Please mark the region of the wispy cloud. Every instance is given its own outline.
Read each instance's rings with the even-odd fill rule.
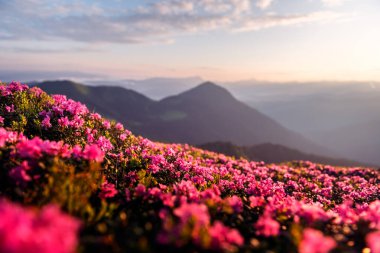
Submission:
[[[273,0],[259,0],[256,2],[256,6],[261,9],[263,9],[263,10],[268,8],[272,4]]]
[[[272,27],[279,26],[285,26],[301,24],[309,23],[314,22],[329,22],[333,20],[342,19],[348,15],[329,11],[324,11],[322,12],[314,12],[306,14],[286,15],[267,15],[263,17],[253,19],[249,19],[242,23],[241,26],[236,29],[236,31],[241,32],[256,30],[259,30]]]
[[[108,78],[104,75],[74,71],[24,71],[0,70],[0,80],[5,82],[9,82],[15,80],[24,81],[22,82],[39,81],[57,79],[83,80],[92,80],[101,79],[103,80]]]
[[[257,16],[252,7],[252,0],[165,0],[150,2],[136,6],[116,6],[111,4],[107,6],[101,5],[101,1],[94,1],[90,4],[83,1],[75,1],[64,4],[57,0],[14,0],[4,1],[0,0],[0,40],[63,40],[82,42],[113,43],[145,43],[153,41],[163,43],[171,42],[177,36],[215,30],[236,31],[234,30],[245,31],[258,30],[276,26],[292,25],[300,23],[306,23],[318,21],[327,17],[330,20],[341,17],[339,13],[322,13],[318,12],[295,15],[272,15],[264,14]],[[260,0],[255,3],[259,8],[264,9],[268,8],[273,0]],[[329,0],[330,2],[339,0]]]
[[[346,0],[322,0],[322,2],[324,5],[329,7],[342,5]]]

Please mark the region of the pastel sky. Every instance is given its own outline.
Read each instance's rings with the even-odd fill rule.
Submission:
[[[0,71],[84,72],[119,78],[177,77],[196,76],[215,81],[226,81],[252,79],[276,81],[345,80],[365,80],[380,81],[380,0],[124,0],[97,0],[93,1],[83,0],[70,1],[46,0],[0,0]]]

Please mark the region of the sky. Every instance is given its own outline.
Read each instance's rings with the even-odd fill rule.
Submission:
[[[74,73],[92,77],[140,79],[155,77],[179,77],[198,76],[206,80],[219,81],[255,80],[278,81],[320,81],[324,80],[345,81],[355,80],[366,81],[380,81],[380,33],[378,27],[380,23],[380,0],[124,0],[79,0],[73,1],[43,0],[0,0],[0,72],[50,73],[50,76]]]

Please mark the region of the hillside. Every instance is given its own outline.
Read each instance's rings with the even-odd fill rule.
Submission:
[[[339,150],[340,154],[343,154],[359,161],[368,161],[375,164],[380,164],[380,120],[377,118],[367,122],[361,122],[356,124],[352,124],[344,127],[340,127],[332,130],[318,132],[313,134],[314,139],[320,143],[324,143],[335,150]]]
[[[380,171],[366,168],[339,168],[302,161],[280,165],[272,165],[233,158],[184,145],[156,143],[134,135],[119,123],[109,121],[90,111],[83,105],[60,95],[50,96],[38,88],[31,88],[15,82],[0,86],[0,252],[22,253],[127,252],[281,252],[301,253],[329,252],[377,252],[380,235],[379,215],[380,201]]]
[[[129,119],[129,124],[133,124],[134,121],[139,122],[144,121],[146,115],[149,114],[149,106],[154,103],[154,101],[134,91],[115,86],[87,86],[77,83],[69,81],[44,81],[46,82],[33,84],[50,94],[63,94],[70,98],[81,102],[87,105],[90,109],[115,120],[120,121],[127,121],[124,119]]]
[[[92,87],[64,81],[38,83],[37,85],[51,94],[62,94],[87,104],[90,108],[110,118],[115,119],[123,123],[135,133],[157,141],[196,144],[219,141],[226,141],[241,145],[252,145],[269,142],[279,144],[312,153],[324,155],[331,155],[330,151],[308,140],[302,136],[283,127],[273,120],[261,113],[235,99],[226,89],[209,82],[204,83],[186,92],[157,101],[153,101],[133,91],[119,88],[102,86]]]
[[[242,157],[254,161],[263,161],[266,163],[281,163],[285,162],[301,160],[305,160],[317,163],[334,165],[335,166],[369,166],[375,167],[375,166],[362,163],[354,161],[343,159],[337,159],[329,157],[319,156],[302,152],[298,150],[293,149],[280,145],[273,144],[269,143],[260,144],[255,146],[237,146],[227,142],[215,142],[199,145],[197,146],[203,149],[225,154],[225,155],[232,156],[238,158]]]
[[[298,132],[317,143],[322,144],[341,156],[368,163],[380,164],[380,157],[377,151],[380,147],[379,129],[380,87],[380,82],[332,82],[268,83],[255,81],[239,82],[225,85],[238,99],[266,114],[288,128]]]

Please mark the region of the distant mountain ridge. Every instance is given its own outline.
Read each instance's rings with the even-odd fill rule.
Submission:
[[[320,143],[324,143],[329,146],[334,147],[334,149],[339,150],[341,154],[343,154],[355,160],[362,161],[369,161],[372,163],[380,165],[380,119],[378,118],[374,120],[339,128],[321,133],[315,134],[314,138]]]
[[[133,79],[106,81],[107,85],[108,84],[134,90],[152,99],[157,100],[163,99],[163,98],[181,93],[196,86],[198,84],[203,82],[202,78],[196,76],[192,77],[176,78],[171,78],[159,77],[140,80],[133,80]],[[104,85],[105,81],[90,81],[89,84],[94,85]]]
[[[316,163],[327,164],[335,166],[355,166],[376,167],[375,165],[367,164],[355,161],[344,159],[338,159],[325,156],[322,156],[305,153],[298,150],[289,148],[281,145],[268,143],[261,144],[254,146],[236,146],[231,143],[227,142],[215,142],[213,143],[208,143],[197,146],[203,149],[215,152],[220,153],[237,158],[245,158],[249,160],[258,161],[263,161],[266,163],[279,163],[291,161],[310,161]]]
[[[238,145],[254,145],[271,142],[311,153],[326,155],[331,152],[322,147],[317,145],[300,135],[283,127],[275,121],[265,115],[237,100],[225,89],[211,82],[207,82],[180,94],[157,101],[152,100],[134,91],[117,87],[101,86],[93,87],[67,81],[51,81],[35,84],[51,94],[64,94],[71,98],[83,102],[90,108],[108,117],[119,121],[125,124],[134,132],[143,136],[157,141],[187,143],[195,145],[209,142],[222,141],[231,142]]]

